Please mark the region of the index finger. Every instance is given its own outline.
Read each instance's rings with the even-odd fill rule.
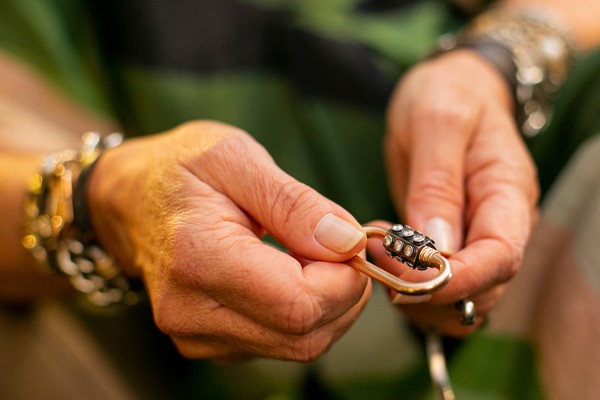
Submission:
[[[448,286],[435,300],[443,301],[458,300],[477,293],[509,280],[520,267],[524,251],[535,218],[537,197],[537,186],[534,167],[522,143],[511,125],[508,120],[498,119],[496,126],[488,126],[488,135],[480,135],[477,140],[490,141],[474,156],[479,159],[473,163],[473,171],[468,171],[467,190],[468,201],[466,220],[467,231],[464,248],[450,258],[454,273],[454,279]],[[511,154],[498,154],[502,148],[510,150]]]
[[[293,257],[278,249],[264,243],[247,228],[225,220],[218,228],[212,229],[211,236],[201,239],[202,248],[195,251],[191,261],[196,267],[191,280],[197,282],[203,291],[220,303],[255,321],[279,331],[292,334],[304,334],[338,317],[352,309],[359,302],[367,287],[367,279],[344,263],[318,262],[311,262],[303,266]]]

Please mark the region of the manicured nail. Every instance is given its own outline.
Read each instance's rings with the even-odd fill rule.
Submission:
[[[315,229],[314,234],[315,239],[323,246],[337,253],[346,253],[355,247],[363,238],[366,234],[361,229],[347,221],[332,214],[327,214],[319,221]]]
[[[457,251],[455,241],[453,237],[452,228],[446,220],[438,217],[434,217],[426,222],[424,228],[425,233],[435,241],[435,247],[443,253],[451,254]]]
[[[392,299],[392,304],[411,304],[427,302],[431,299],[432,295],[428,294],[424,295],[405,295],[400,293],[396,293]]]

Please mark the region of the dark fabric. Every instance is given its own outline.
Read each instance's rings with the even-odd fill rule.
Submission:
[[[213,1],[209,0],[135,0],[125,1],[111,0],[91,3],[99,36],[107,55],[116,62],[129,62],[148,67],[175,70],[199,74],[223,73],[254,70],[273,71],[287,76],[303,93],[326,96],[376,108],[384,107],[395,80],[377,67],[372,51],[364,46],[347,41],[325,38],[295,24],[291,15],[286,10],[265,8],[230,0]]]
[[[111,56],[151,67],[165,67],[202,73],[240,69],[262,68],[273,65],[274,59],[272,41],[276,40],[276,35],[279,16],[277,12],[231,0],[214,1],[210,0],[127,0],[90,1],[100,36]]]
[[[355,6],[357,10],[365,12],[384,12],[401,9],[409,5],[414,4],[415,0],[362,0]]]

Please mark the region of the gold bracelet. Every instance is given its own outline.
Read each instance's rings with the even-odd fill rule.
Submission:
[[[82,146],[80,150],[66,150],[49,154],[43,160],[40,172],[32,176],[28,184],[28,193],[25,203],[25,235],[22,241],[23,246],[30,251],[34,258],[51,272],[66,276],[77,291],[84,293],[90,302],[101,307],[117,303],[132,304],[138,301],[138,294],[132,290],[130,281],[126,278],[117,262],[111,257],[90,237],[83,238],[81,232],[74,222],[75,218],[73,202],[73,194],[82,170],[94,163],[105,149],[118,145],[122,140],[121,134],[113,134],[103,138],[98,133],[86,132],[82,139]]]

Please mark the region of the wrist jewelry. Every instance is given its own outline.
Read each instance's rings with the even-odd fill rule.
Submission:
[[[86,180],[95,162],[105,149],[114,147],[122,142],[122,134],[112,134],[102,138],[98,133],[88,132],[82,136],[82,146],[80,150],[66,150],[47,155],[43,160],[40,172],[32,177],[28,185],[28,195],[25,202],[25,235],[22,241],[24,247],[29,250],[35,259],[46,267],[51,272],[67,276],[75,289],[85,294],[92,303],[99,306],[105,306],[117,303],[132,304],[139,300],[137,294],[131,290],[131,285],[114,259],[107,254],[94,239],[87,217],[87,203],[85,199]]]
[[[441,37],[439,41],[439,51],[444,52],[460,47],[472,48],[494,65],[505,78],[512,89],[517,107],[516,114],[517,123],[523,135],[528,138],[534,137],[548,125],[552,117],[554,96],[566,79],[576,54],[574,43],[568,31],[542,15],[527,12],[513,13],[498,10],[494,10],[482,14],[476,18],[464,29],[456,35],[448,34]]]

